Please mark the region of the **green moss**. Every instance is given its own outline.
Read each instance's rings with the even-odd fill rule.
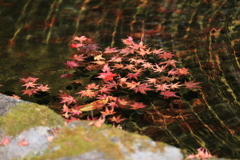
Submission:
[[[50,127],[59,125],[63,126],[60,130],[57,137],[50,143],[48,148],[44,155],[40,156],[36,156],[30,155],[23,159],[31,160],[32,159],[37,160],[54,159],[69,156],[76,156],[80,154],[90,152],[96,150],[105,154],[107,158],[119,160],[124,159],[124,156],[121,151],[123,149],[120,149],[118,143],[121,143],[126,150],[130,152],[134,152],[136,148],[133,147],[133,143],[137,143],[141,144],[141,148],[154,152],[164,147],[164,144],[160,143],[157,143],[157,146],[153,147],[149,144],[149,137],[143,136],[113,128],[108,125],[104,125],[100,128],[88,125],[89,122],[80,122],[74,123],[74,127],[64,126],[63,125],[63,119],[57,114],[52,111],[48,107],[32,103],[22,103],[17,106],[13,108],[5,115],[0,118],[0,122],[1,128],[4,128],[4,134],[14,136],[20,133],[25,130],[38,126],[48,126]]]
[[[141,144],[141,148],[143,148],[153,152],[158,151],[166,145],[162,143],[157,143],[157,145],[153,147],[149,144],[149,139],[148,137],[135,134],[124,131],[117,129],[111,127],[113,126],[103,125],[100,129],[93,126],[88,126],[88,122],[79,122],[83,124],[81,124],[74,128],[70,128],[66,126],[61,129],[57,137],[53,141],[50,145],[48,149],[43,156],[39,157],[26,157],[27,160],[33,159],[36,160],[55,159],[63,157],[72,156],[72,157],[95,150],[97,150],[100,152],[105,153],[106,158],[120,160],[125,158],[121,151],[117,143],[121,143],[124,148],[130,152],[135,152],[135,149],[132,144],[140,142]],[[114,138],[119,139],[114,142]],[[54,148],[59,148],[55,150]]]
[[[111,142],[110,138],[101,135],[102,133],[98,130],[110,129],[109,126],[103,125],[105,126],[100,129],[92,126],[88,126],[86,123],[86,127],[77,127],[73,129],[66,126],[62,128],[57,137],[50,145],[48,150],[47,151],[44,156],[38,157],[26,157],[26,159],[43,160],[48,159],[52,159],[69,156],[76,156],[82,153],[90,152],[94,150],[98,150],[100,152],[106,153],[107,157],[111,158],[115,157],[113,158],[119,157],[119,160],[123,159],[123,157],[117,145]],[[57,147],[60,146],[58,150],[53,151],[52,152],[53,148]]]
[[[20,103],[20,104],[13,108],[11,108],[9,112],[5,115],[0,117],[0,122],[1,128],[4,128],[4,134],[14,136],[20,133],[24,130],[27,130],[33,127],[40,126],[50,126],[48,127],[56,126],[62,124],[63,124],[63,120],[61,116],[58,115],[47,107],[47,106],[40,105],[33,103]]]

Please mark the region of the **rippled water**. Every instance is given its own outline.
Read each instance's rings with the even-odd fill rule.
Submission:
[[[239,139],[240,131],[240,91],[240,72],[239,68],[240,40],[240,2],[232,0],[163,0],[159,2],[152,0],[111,1],[107,0],[100,1],[96,0],[10,0],[6,1],[2,0],[0,4],[0,75],[1,93],[21,95],[21,84],[17,83],[20,77],[32,76],[39,77],[42,83],[49,84],[52,88],[49,94],[53,96],[60,89],[65,87],[68,82],[58,79],[63,72],[63,64],[72,52],[68,45],[73,35],[83,35],[96,38],[101,47],[112,46],[121,46],[121,39],[129,35],[140,41],[141,37],[150,47],[161,47],[168,51],[175,53],[184,66],[190,69],[192,78],[204,83],[198,92],[182,93],[185,108],[180,111],[176,109],[170,112],[164,111],[153,111],[145,116],[146,125],[137,127],[140,133],[145,134],[156,140],[160,140],[187,149],[192,152],[201,146],[206,147],[211,151],[220,156],[236,158],[240,157],[240,143]],[[28,100],[45,103],[43,99],[23,97]],[[57,79],[59,83],[55,84]]]

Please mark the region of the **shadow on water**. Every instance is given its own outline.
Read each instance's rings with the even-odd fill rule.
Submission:
[[[164,105],[159,102],[155,104],[163,107],[157,110],[152,110],[144,115],[144,124],[136,121],[135,128],[126,128],[133,131],[137,130],[142,134],[148,135],[155,140],[159,140],[182,148],[186,148],[189,152],[193,152],[201,146],[206,147],[215,154],[219,156],[234,158],[240,157],[240,102],[240,83],[239,57],[240,51],[240,2],[224,0],[196,0],[192,1],[180,0],[163,0],[159,2],[152,0],[141,1],[137,0],[126,1],[92,0],[28,0],[24,1],[15,0],[1,1],[0,2],[0,73],[1,92],[10,95],[14,93],[20,96],[22,88],[18,78],[30,76],[38,77],[41,82],[52,87],[48,94],[31,98],[22,95],[23,99],[43,104],[51,104],[59,90],[69,85],[69,80],[59,78],[64,72],[63,63],[70,57],[72,50],[67,46],[73,35],[83,35],[96,38],[101,47],[112,46],[121,46],[121,39],[128,35],[137,39],[144,38],[145,43],[152,47],[161,47],[175,54],[185,67],[190,69],[192,78],[202,83],[202,88],[197,92],[181,92],[185,104],[180,104],[176,99],[171,110],[165,109]]]

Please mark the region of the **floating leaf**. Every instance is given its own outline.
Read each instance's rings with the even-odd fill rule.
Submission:
[[[105,105],[107,104],[108,100],[108,98],[107,98],[103,100],[97,100],[89,104],[85,105],[81,108],[80,107],[80,111],[90,111],[96,109],[100,109]]]

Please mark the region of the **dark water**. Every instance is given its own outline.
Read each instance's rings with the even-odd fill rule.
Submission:
[[[152,47],[161,47],[168,51],[175,53],[184,66],[190,69],[192,79],[202,82],[202,89],[196,92],[182,93],[183,99],[185,103],[183,109],[170,111],[153,111],[145,116],[146,125],[140,125],[136,127],[140,133],[147,135],[156,140],[160,140],[179,147],[187,148],[189,152],[193,152],[200,147],[206,147],[216,155],[234,158],[240,157],[240,82],[239,58],[240,54],[240,2],[236,0],[162,0],[158,3],[154,0],[134,0],[128,1],[120,0],[116,1],[104,0],[9,0],[0,0],[0,84],[4,85],[0,88],[2,93],[9,94],[15,93],[20,96],[22,88],[18,82],[19,78],[28,76],[39,77],[40,81],[51,86],[50,97],[66,86],[70,82],[58,78],[64,72],[63,64],[72,52],[68,45],[73,35],[83,35],[96,38],[101,47],[112,46],[121,46],[121,39],[128,35],[137,40],[144,38],[145,43]],[[40,103],[45,100],[36,98],[31,99],[24,95],[22,98]],[[51,102],[51,98],[46,100]]]

